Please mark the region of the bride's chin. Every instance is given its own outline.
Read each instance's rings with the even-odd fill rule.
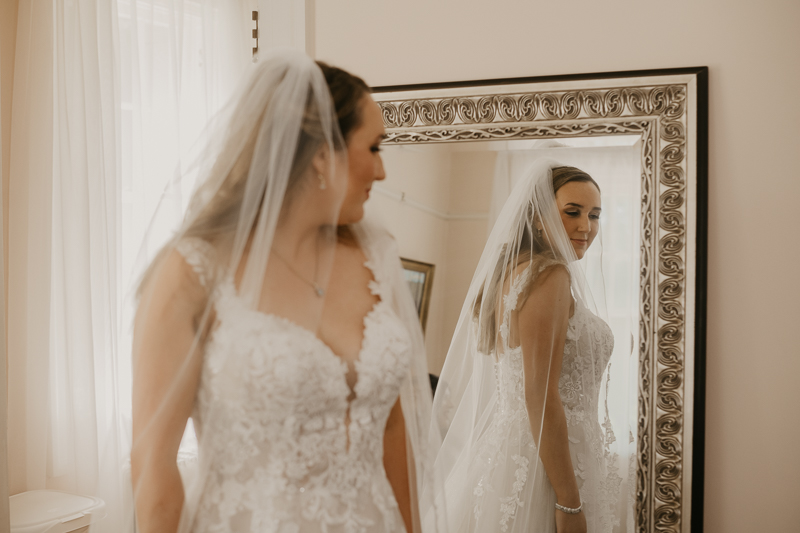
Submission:
[[[363,205],[359,205],[358,208],[353,208],[346,210],[343,209],[339,214],[338,225],[342,226],[356,223],[362,220],[364,216],[364,210]]]

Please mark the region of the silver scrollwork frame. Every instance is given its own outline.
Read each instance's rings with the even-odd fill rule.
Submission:
[[[637,134],[642,138],[640,245],[639,381],[637,475],[635,519],[637,532],[702,532],[704,423],[707,143],[707,67],[694,68],[408,86],[376,87],[373,96],[382,109],[389,144],[445,143],[494,140],[540,139]]]

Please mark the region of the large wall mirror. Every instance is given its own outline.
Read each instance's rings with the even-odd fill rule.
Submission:
[[[387,131],[383,154],[388,179],[376,185],[367,209],[382,220],[396,237],[402,257],[436,266],[436,278],[430,290],[426,335],[430,373],[439,374],[471,279],[492,224],[522,168],[538,157],[548,157],[586,171],[598,181],[603,192],[603,257],[585,258],[602,264],[609,323],[616,339],[612,363],[618,369],[612,402],[628,402],[632,415],[630,436],[624,439],[631,466],[630,531],[700,532],[702,526],[706,228],[707,68],[665,70],[376,88],[374,96],[381,107]]]

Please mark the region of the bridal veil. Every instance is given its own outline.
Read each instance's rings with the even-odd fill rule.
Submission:
[[[510,194],[493,227],[468,290],[439,381],[430,425],[444,437],[435,464],[444,479],[443,487],[427,487],[423,501],[444,506],[451,532],[512,531],[556,531],[553,521],[555,498],[539,455],[553,359],[537,367],[536,376],[523,374],[521,361],[520,326],[516,318],[521,305],[538,305],[530,289],[541,273],[551,268],[564,268],[568,271],[576,319],[580,308],[605,319],[605,285],[602,274],[602,229],[593,243],[593,254],[579,261],[563,225],[553,187],[553,169],[564,165],[548,159],[538,159],[527,169]],[[622,438],[628,445],[627,415],[612,418],[608,411],[608,384],[612,371],[595,343],[578,339],[582,327],[571,318],[567,336],[576,353],[570,355],[577,363],[576,370],[562,372],[558,381],[568,425],[585,423],[586,431],[577,438],[569,437],[575,471],[582,493],[614,485],[598,503],[593,496],[584,506],[590,532],[613,531],[601,525],[597,506],[613,508],[611,521],[627,516],[630,454],[616,454],[615,441]],[[584,398],[593,398],[591,413],[576,407]],[[553,354],[554,337],[548,350]]]
[[[193,293],[203,310],[196,315],[192,342],[185,346],[178,366],[162,377],[153,375],[155,393],[148,397],[134,396],[133,428],[129,416],[119,416],[120,448],[107,456],[98,494],[108,503],[109,520],[99,522],[92,530],[135,531],[133,501],[141,495],[140,487],[131,483],[129,456],[135,455],[137,464],[146,465],[161,453],[146,436],[173,422],[177,403],[184,412],[191,408],[180,394],[188,382],[199,379],[204,342],[214,327],[215,312],[212,295],[223,279],[235,280],[236,295],[252,312],[275,315],[317,335],[336,244],[336,223],[347,185],[347,148],[339,130],[329,90],[319,67],[303,53],[282,50],[263,54],[249,70],[232,98],[208,127],[203,141],[199,144],[194,164],[167,187],[160,204],[172,202],[171,191],[193,180],[195,185],[182,222],[172,232],[165,232],[160,207],[153,218],[138,262],[141,282],[131,293],[135,330],[148,320],[159,320],[162,330],[173,331],[169,314],[155,315],[154,303],[176,288],[162,282],[162,273],[181,256],[186,257],[185,248],[200,244],[204,249],[200,256],[214,258],[207,265],[187,265]],[[430,435],[430,394],[421,332],[391,239],[383,232],[363,222],[352,228],[368,257],[377,260],[391,282],[392,307],[411,333],[414,357],[400,393],[405,420],[412,502],[417,502],[424,481],[436,486],[431,470],[437,439]],[[225,427],[224,410],[212,405],[205,410],[198,436],[199,459],[190,458],[183,469],[185,494],[179,532],[191,531],[199,499],[217,457],[201,453],[211,438],[219,443],[221,428]],[[215,371],[234,396],[240,384],[234,379],[243,363],[232,356],[215,359]],[[140,379],[141,363],[151,356],[135,335],[130,361],[118,362],[133,367],[133,380]],[[443,531],[443,516],[433,531]],[[129,382],[118,389],[131,391]],[[117,372],[123,381],[126,372]]]

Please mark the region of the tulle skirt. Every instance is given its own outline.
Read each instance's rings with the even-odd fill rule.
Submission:
[[[527,427],[527,417],[523,420],[500,420],[490,425],[472,448],[464,450],[445,487],[447,498],[447,509],[451,531],[459,533],[497,531],[501,532],[548,533],[555,532],[555,508],[556,498]]]
[[[488,426],[472,447],[464,449],[446,482],[445,497],[450,530],[455,533],[555,533],[556,497],[532,438],[527,417],[519,413],[507,418],[501,416]],[[627,498],[621,499],[619,490],[607,490],[618,477],[614,471],[609,471],[609,465],[601,450],[593,450],[591,439],[570,434],[570,449],[589,533],[609,533],[624,530],[624,522],[619,515],[624,512]]]

